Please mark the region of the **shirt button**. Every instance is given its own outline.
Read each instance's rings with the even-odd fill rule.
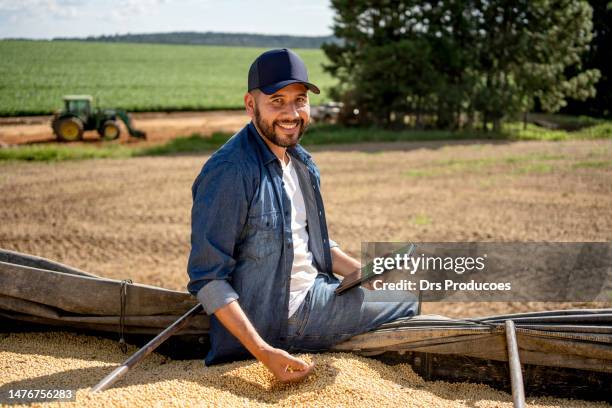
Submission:
[[[322,212],[320,209],[319,211],[319,215],[321,218],[322,214]]]
[[[292,246],[292,244],[291,243],[287,243],[287,248],[291,248]]]
[[[285,216],[289,216],[289,212],[287,209],[285,212]]]

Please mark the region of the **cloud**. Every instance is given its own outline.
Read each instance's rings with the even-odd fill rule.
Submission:
[[[159,6],[169,1],[166,0],[119,0],[115,6],[106,14],[115,20],[127,20],[135,17],[144,16],[149,16],[157,14],[159,11]]]
[[[95,17],[108,17],[118,20],[125,20],[135,16],[147,16],[155,14],[159,11],[159,6],[169,0],[116,0],[112,1],[102,0],[8,0],[0,0],[0,14],[5,14],[11,22],[28,19],[42,21],[51,19],[73,19]]]
[[[15,21],[22,18],[37,18],[43,16],[50,16],[56,18],[75,18],[80,17],[84,3],[82,1],[70,0],[24,0],[18,1],[4,0],[0,0],[0,13],[8,14],[11,21]]]
[[[117,8],[121,9],[127,14],[132,14],[141,15],[150,14],[155,11],[157,11],[158,6],[166,2],[163,0],[120,0]]]

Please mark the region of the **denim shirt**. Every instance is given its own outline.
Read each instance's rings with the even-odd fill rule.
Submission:
[[[250,354],[232,334],[228,332],[213,314],[218,308],[237,299],[248,318],[262,338],[274,347],[288,349],[287,336],[288,308],[293,251],[291,224],[291,204],[283,186],[282,171],[279,161],[263,140],[251,122],[231,138],[206,162],[192,187],[193,202],[192,217],[191,250],[187,267],[190,281],[187,287],[203,306],[207,314],[211,315],[210,328],[211,347],[205,361],[207,365],[249,358]],[[307,212],[309,243],[315,266],[320,273],[327,273],[334,281],[330,249],[337,244],[329,240],[322,198],[320,192],[320,174],[309,153],[301,145],[286,149],[295,164]]]

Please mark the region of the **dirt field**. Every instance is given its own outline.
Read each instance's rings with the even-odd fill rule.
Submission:
[[[608,141],[555,143],[537,142],[505,143],[416,143],[374,144],[328,147],[313,152],[322,173],[322,185],[331,237],[350,253],[358,257],[361,241],[612,241],[612,170],[610,166],[588,167],[594,164],[608,162],[612,156],[612,143]],[[184,290],[186,281],[185,266],[189,250],[191,185],[207,156],[182,157],[174,157],[51,163],[1,163],[0,168],[0,246],[57,260],[100,275]],[[456,314],[464,311],[455,307],[447,308],[442,304],[423,310]],[[517,311],[531,306],[515,305]],[[501,312],[508,312],[505,305],[499,305]]]
[[[312,151],[322,173],[322,186],[331,237],[350,253],[358,257],[361,241],[612,241],[612,141],[490,143],[481,141],[454,143],[401,143],[322,147]],[[191,185],[207,156],[172,157],[51,163],[0,163],[0,247],[50,258],[99,275],[184,290],[187,279],[185,270],[189,250]],[[506,303],[484,304],[474,302],[457,304],[440,303],[424,305],[423,312],[467,316],[514,312],[554,307],[593,306],[586,304],[547,305],[527,303]],[[430,406],[510,406],[509,395],[501,393],[492,396],[483,390],[460,386],[441,397],[435,392],[433,384],[426,390],[437,398]],[[51,355],[65,367],[39,366],[34,376],[54,379],[66,367],[77,374],[96,359],[75,357],[67,353]],[[17,345],[25,339],[12,336],[4,347],[4,370],[25,358]],[[143,389],[142,383],[129,383],[106,400],[120,401]],[[117,363],[122,358],[110,342],[98,347],[113,356],[103,361]],[[11,369],[8,379],[31,385],[19,372]],[[569,402],[537,400],[537,404],[549,406],[571,406]],[[255,398],[255,391],[242,396],[242,402],[274,402]],[[197,399],[198,388],[187,379],[178,377],[190,384],[188,394]],[[482,397],[463,401],[461,395],[482,392]],[[173,363],[172,368],[187,370],[193,363]],[[41,337],[31,335],[30,341],[43,344]],[[79,387],[91,386],[94,379],[86,379]],[[84,338],[86,345],[95,346],[97,340]],[[289,404],[291,400],[280,398],[275,401]],[[98,367],[95,376],[107,373]]]

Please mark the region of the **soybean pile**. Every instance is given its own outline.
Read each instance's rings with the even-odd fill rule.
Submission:
[[[387,143],[313,147],[312,154],[322,173],[322,189],[331,237],[353,256],[359,256],[361,241],[379,242],[516,241],[612,241],[612,141],[604,140],[554,142],[459,142]],[[51,163],[2,162],[0,171],[0,247],[50,258],[98,275],[183,290],[187,282],[186,265],[190,245],[191,184],[209,155],[88,160]],[[318,364],[314,376],[303,384],[287,386],[277,385],[263,367],[254,361],[204,368],[201,360],[177,361],[153,354],[111,390],[99,396],[89,396],[87,390],[125,359],[116,342],[89,336],[61,333],[10,334],[0,339],[0,391],[19,388],[76,388],[78,406],[267,406],[354,406],[511,407],[511,395],[484,386],[423,381],[406,366],[388,366],[372,359],[333,353],[304,356]],[[423,312],[459,317],[574,307],[599,307],[593,304],[475,303],[436,303],[423,305]],[[604,406],[580,401],[528,398],[529,406]]]
[[[6,395],[9,389],[70,389],[76,391],[76,402],[61,404],[66,406],[105,407],[217,406],[232,407],[238,406],[321,407],[339,406],[346,407],[512,407],[511,395],[483,385],[437,382],[425,382],[406,364],[390,366],[375,360],[344,353],[298,355],[316,366],[313,374],[302,383],[286,385],[277,382],[262,364],[253,360],[209,367],[205,367],[200,360],[174,361],[157,354],[150,356],[112,388],[100,394],[91,395],[87,389],[107,374],[125,358],[114,342],[89,336],[53,332],[34,335],[12,334],[1,341],[0,365],[5,368],[0,382],[0,395]],[[530,398],[529,407],[606,407],[606,403],[591,403],[551,398]],[[128,352],[134,352],[136,348],[131,347]]]
[[[266,49],[260,48],[209,46],[98,43],[59,41],[18,41],[0,40],[0,90],[0,116],[48,114],[62,107],[61,97],[66,94],[88,94],[94,96],[99,106],[107,108],[120,108],[130,111],[204,110],[241,108],[249,67],[253,60]],[[331,76],[323,71],[322,64],[327,61],[321,49],[296,49],[309,68],[309,75],[322,90],[322,96],[312,95],[311,103],[316,104],[327,99],[328,88],[333,82]]]

